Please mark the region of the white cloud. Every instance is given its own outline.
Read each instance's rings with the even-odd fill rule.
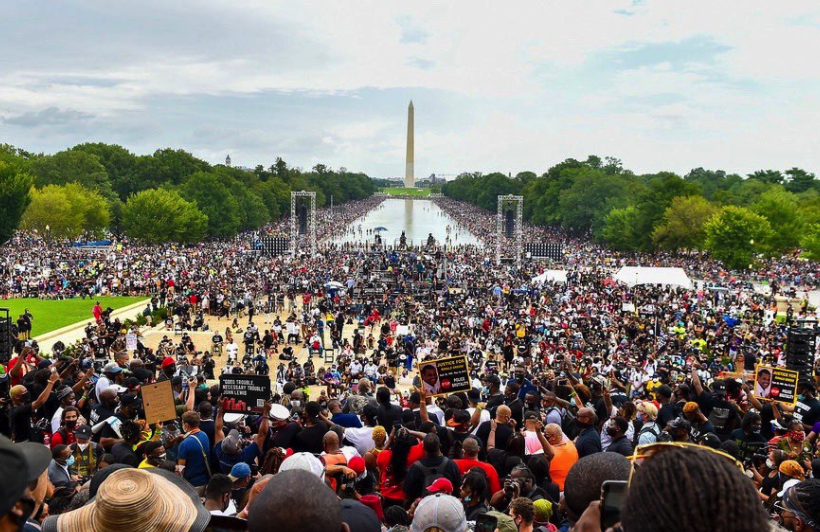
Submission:
[[[533,0],[510,3],[468,1],[392,3],[375,0],[295,2],[254,0],[239,4],[215,0],[128,4],[77,0],[60,4],[33,2],[12,5],[0,25],[0,46],[13,52],[0,67],[0,114],[5,141],[51,152],[90,133],[81,127],[71,136],[69,115],[55,114],[60,130],[50,134],[45,120],[34,135],[13,117],[36,117],[50,108],[94,119],[99,126],[98,140],[109,141],[144,133],[133,149],[147,149],[166,142],[219,162],[230,149],[246,165],[269,164],[276,154],[289,154],[303,167],[316,160],[382,175],[402,173],[405,100],[416,98],[418,174],[468,170],[541,171],[565,157],[595,153],[621,157],[628,167],[644,171],[671,169],[682,172],[699,165],[742,171],[799,164],[820,171],[820,157],[809,145],[817,130],[820,105],[820,7],[813,1],[799,1],[775,6],[762,0],[724,4],[700,0],[684,3],[628,0],[561,3]],[[365,107],[350,104],[365,94],[371,99]],[[316,98],[316,108],[304,105],[305,94]],[[29,45],[26,36],[43,35]]]

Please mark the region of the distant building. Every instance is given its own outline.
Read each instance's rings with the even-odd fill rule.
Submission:
[[[227,155],[225,160],[225,164],[227,167],[231,167],[231,160],[230,155]]]

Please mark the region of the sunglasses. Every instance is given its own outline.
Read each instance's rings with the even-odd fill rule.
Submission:
[[[662,453],[677,448],[690,448],[709,452],[729,461],[743,474],[745,470],[742,463],[727,453],[704,446],[691,443],[681,442],[659,442],[657,443],[639,445],[635,448],[633,456],[630,458],[632,465],[629,482],[631,484],[635,471],[641,467],[645,462]]]

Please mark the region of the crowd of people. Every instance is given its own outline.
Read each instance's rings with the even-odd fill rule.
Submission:
[[[747,279],[697,256],[622,256],[559,232],[525,226],[525,239],[562,239],[567,283],[532,281],[548,263],[494,264],[494,215],[440,197],[434,200],[461,225],[484,239],[485,247],[433,243],[422,250],[333,244],[332,236],[356,226],[381,197],[318,212],[319,249],[314,255],[270,256],[256,249],[262,235],[287,235],[286,221],[229,242],[206,242],[194,247],[116,245],[111,250],[87,251],[20,235],[3,247],[9,257],[0,271],[4,295],[53,298],[139,293],[152,298],[145,315],[167,308],[167,329],[185,331],[180,342],[165,337],[155,349],[138,339],[135,349],[126,349],[126,334],[137,334],[101,308],[82,342],[43,353],[17,329],[13,357],[0,368],[0,469],[0,530],[248,530],[402,532],[604,530],[617,523],[623,531],[707,529],[750,532],[779,526],[789,530],[820,530],[820,402],[817,398],[817,366],[801,375],[794,405],[771,401],[755,388],[756,365],[785,366],[787,330],[812,315],[807,300],[796,305],[786,321],[775,319],[774,294],[755,290],[753,284],[766,279],[782,293],[815,287],[815,265],[785,257]],[[272,391],[261,415],[228,414],[216,380],[220,372],[270,374]],[[662,285],[625,286],[611,279],[617,266],[635,264],[680,266],[709,285],[692,290]],[[426,360],[457,356],[469,359],[471,390],[431,396],[415,368]],[[141,386],[170,380],[178,417],[164,420],[146,419]],[[207,341],[186,333],[207,330]]]

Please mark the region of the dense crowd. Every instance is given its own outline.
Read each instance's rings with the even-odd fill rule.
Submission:
[[[525,227],[525,239],[562,238],[567,283],[532,281],[547,263],[526,261],[520,266],[494,264],[494,216],[445,199],[435,200],[462,226],[483,237],[488,247],[433,245],[413,250],[331,245],[326,238],[358,224],[357,218],[380,202],[381,197],[317,213],[322,243],[317,254],[274,258],[254,250],[261,234],[186,248],[122,246],[92,253],[21,236],[8,245],[2,288],[7,295],[51,298],[125,294],[149,294],[148,315],[155,307],[168,309],[167,329],[186,333],[151,348],[138,339],[135,351],[126,348],[122,323],[100,308],[83,341],[42,353],[18,329],[13,358],[1,368],[0,441],[0,530],[246,530],[401,532],[604,530],[616,523],[626,532],[668,530],[763,531],[775,525],[791,530],[820,530],[820,400],[816,398],[817,369],[801,376],[794,406],[760,399],[753,386],[756,364],[784,366],[787,330],[812,314],[807,301],[794,305],[785,321],[776,319],[775,298],[699,256],[621,256],[555,231]],[[216,378],[220,372],[269,374],[272,394],[260,416],[227,415]],[[465,355],[470,362],[471,390],[430,397],[415,369],[419,361]],[[711,284],[695,289],[658,285],[625,286],[611,280],[614,268],[639,261],[642,265],[677,265]],[[814,265],[785,258],[761,276],[784,291],[814,286]],[[172,420],[146,419],[141,386],[170,380],[178,416]],[[269,235],[287,234],[285,222],[264,230]],[[209,341],[193,340],[188,331],[207,330]]]

